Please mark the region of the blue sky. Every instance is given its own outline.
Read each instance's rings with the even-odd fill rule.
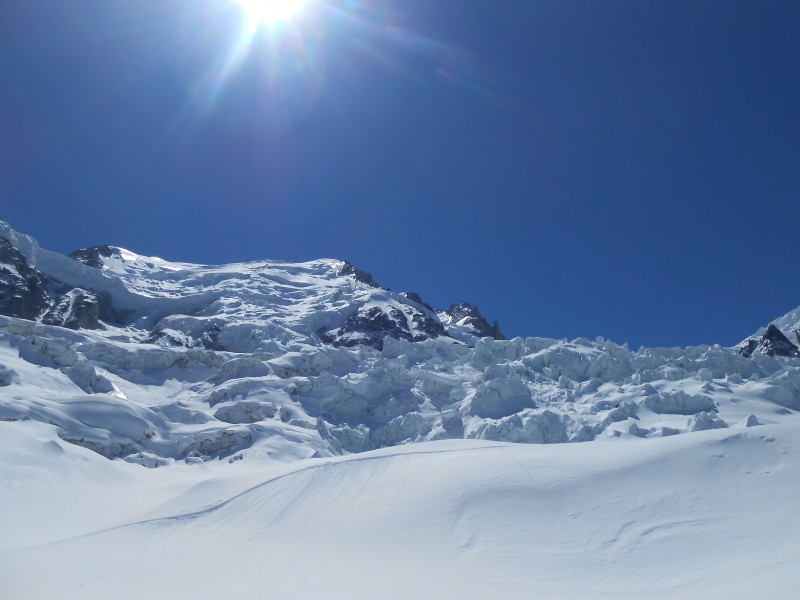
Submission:
[[[346,258],[392,289],[416,291],[437,307],[468,298],[509,335],[599,336],[638,345],[731,344],[800,303],[800,35],[800,3],[792,1],[312,0],[295,20],[248,34],[244,15],[228,0],[11,0],[0,3],[0,217],[58,252],[105,242],[174,260],[213,263],[270,258],[301,260],[323,257]]]

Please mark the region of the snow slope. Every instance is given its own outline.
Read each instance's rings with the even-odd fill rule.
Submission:
[[[13,442],[0,451],[3,532],[13,519],[31,525],[12,527],[0,553],[0,591],[4,598],[217,598],[221,596],[395,598],[641,598],[793,598],[800,580],[794,561],[800,530],[793,506],[800,490],[800,424],[796,418],[784,424],[736,431],[720,430],[649,440],[630,437],[587,444],[531,445],[453,441],[392,448],[341,458],[303,460],[280,466],[245,462],[148,470],[103,458],[60,441],[46,425],[0,423],[0,433],[14,427]],[[54,496],[64,518],[79,519],[66,524],[52,517]],[[20,459],[27,453],[37,456],[35,464]],[[56,530],[43,535],[44,526],[53,522]]]

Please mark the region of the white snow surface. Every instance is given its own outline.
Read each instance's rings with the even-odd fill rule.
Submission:
[[[0,315],[0,598],[161,598],[256,594],[272,598],[341,597],[582,598],[671,597],[792,598],[800,581],[794,555],[800,535],[793,509],[800,487],[800,359],[755,354],[749,359],[724,346],[631,349],[607,340],[477,339],[468,328],[438,316],[450,335],[414,342],[386,337],[380,350],[368,346],[336,347],[321,342],[319,331],[336,329],[359,310],[376,306],[405,314],[414,333],[413,301],[340,273],[344,262],[326,259],[299,264],[269,261],[219,266],[173,263],[120,250],[96,269],[49,251],[0,222],[0,231],[38,270],[63,282],[108,294],[130,317],[129,325],[78,331]],[[199,340],[215,325],[224,351],[204,348]],[[164,334],[157,344],[144,342],[155,328]]]
[[[0,595],[4,598],[100,599],[257,597],[276,598],[344,597],[365,598],[794,598],[800,579],[795,556],[800,534],[795,505],[800,489],[800,423],[794,418],[782,424],[732,430],[715,430],[657,439],[626,438],[579,444],[527,445],[457,440],[396,447],[346,457],[302,460],[280,465],[260,459],[147,468],[107,459],[58,439],[53,427],[34,422],[0,423],[0,528]]]

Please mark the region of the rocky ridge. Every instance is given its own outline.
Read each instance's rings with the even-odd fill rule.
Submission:
[[[750,357],[756,352],[762,353],[771,356],[794,357],[800,357],[800,351],[789,339],[775,324],[770,324],[765,332],[758,338],[750,338],[744,345],[740,347],[740,353],[746,357]],[[800,343],[800,330],[794,330],[799,343]]]

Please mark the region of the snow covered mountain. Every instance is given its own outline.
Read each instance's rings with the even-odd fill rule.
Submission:
[[[579,442],[625,434],[647,437],[779,420],[783,414],[800,408],[800,368],[796,348],[774,326],[743,350],[711,346],[632,351],[607,340],[502,339],[498,324],[490,326],[473,305],[459,302],[446,311],[436,311],[415,294],[390,292],[348,262],[325,259],[297,264],[267,261],[219,266],[174,263],[105,245],[77,251],[67,257],[41,249],[36,241],[0,225],[0,383],[0,419],[32,419],[56,425],[62,439],[108,456],[155,466],[171,461],[247,456],[281,447],[288,457],[329,456],[412,442],[465,438],[532,443]]]
[[[303,598],[336,590],[338,596],[405,598],[424,589],[423,597],[548,597],[792,597],[799,583],[793,555],[800,532],[790,508],[800,490],[800,361],[795,344],[800,308],[775,321],[739,347],[630,348],[605,340],[509,339],[466,301],[438,311],[413,293],[392,292],[346,261],[324,259],[298,264],[266,261],[217,266],[174,263],[105,245],[61,255],[41,249],[36,241],[0,222],[0,557],[0,596],[73,598],[216,597],[265,590],[270,597]]]

